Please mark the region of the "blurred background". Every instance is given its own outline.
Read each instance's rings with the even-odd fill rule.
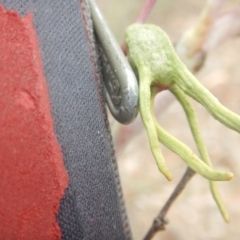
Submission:
[[[154,239],[169,240],[184,240],[188,239],[201,240],[223,240],[227,239],[234,240],[240,240],[240,135],[222,125],[213,119],[202,106],[194,102],[203,136],[215,169],[232,171],[235,176],[231,182],[222,182],[218,184],[222,196],[228,209],[231,219],[230,223],[226,224],[223,220],[210,193],[208,181],[197,175],[193,178],[184,191],[174,204],[167,215],[169,222],[165,231],[157,234]],[[150,150],[146,132],[138,116],[134,123],[127,126],[120,125],[109,115],[115,147],[128,215],[134,239],[138,240],[143,238],[153,221],[185,171],[186,166],[180,158],[161,145],[165,159],[174,177],[173,181],[169,182],[160,174]],[[196,75],[200,82],[205,86],[218,98],[221,103],[236,113],[240,115],[240,36],[227,40],[208,54],[204,65]],[[173,42],[177,41],[183,32],[195,24],[204,5],[205,1],[178,0],[158,0],[147,22],[158,25],[167,32]],[[127,26],[134,22],[138,14],[146,2],[142,0],[96,0],[119,44],[123,41],[124,32]],[[197,153],[183,110],[175,100],[165,108],[162,101],[156,100],[155,109],[160,124],[173,135],[189,146]],[[224,12],[240,6],[239,0],[227,0],[222,8]]]

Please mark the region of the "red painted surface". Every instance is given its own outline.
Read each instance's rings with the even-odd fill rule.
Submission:
[[[68,183],[68,176],[64,166],[63,159],[60,147],[54,134],[53,123],[50,111],[50,102],[45,77],[44,77],[38,41],[33,24],[33,16],[30,14],[22,18],[15,12],[11,11],[5,11],[0,5],[0,125],[0,239],[15,240],[41,239],[48,240],[61,238],[61,232],[56,219],[56,215],[58,211],[60,202]]]

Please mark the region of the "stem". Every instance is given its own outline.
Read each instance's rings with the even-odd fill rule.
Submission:
[[[166,215],[173,203],[182,192],[184,189],[186,185],[194,175],[195,173],[193,170],[188,167],[180,182],[178,184],[160,212],[156,218],[154,220],[151,227],[146,235],[143,240],[148,240],[152,239],[155,234],[159,231],[165,230],[165,226],[168,222],[166,219]]]
[[[137,18],[136,23],[142,24],[145,23],[146,20],[150,14],[156,2],[156,0],[147,0],[146,4],[145,5],[140,13]]]

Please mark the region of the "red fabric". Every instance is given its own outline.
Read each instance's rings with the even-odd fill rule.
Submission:
[[[30,14],[22,18],[15,12],[11,11],[5,11],[0,5],[0,239],[14,240],[19,239],[44,239],[48,240],[61,238],[61,232],[56,219],[56,215],[58,211],[60,202],[68,183],[68,176],[63,162],[63,158],[60,147],[54,134],[53,123],[50,111],[50,102],[45,77],[44,77],[38,41],[33,24],[33,16]]]

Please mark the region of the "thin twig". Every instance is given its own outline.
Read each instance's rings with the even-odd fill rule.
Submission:
[[[141,24],[145,23],[146,20],[150,14],[156,2],[156,0],[148,0],[142,10],[137,18],[136,23],[141,23]]]
[[[155,234],[159,231],[165,230],[165,225],[168,224],[168,220],[166,219],[166,215],[168,211],[173,203],[181,193],[184,189],[186,185],[194,175],[195,173],[193,170],[188,167],[185,173],[175,189],[158,215],[154,220],[151,227],[146,235],[143,240],[148,240],[152,239]]]

